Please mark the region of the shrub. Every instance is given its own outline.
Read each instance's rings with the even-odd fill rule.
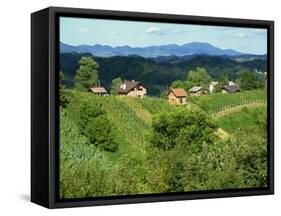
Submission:
[[[117,151],[118,149],[118,145],[114,140],[114,138],[111,131],[111,126],[109,121],[106,115],[99,115],[99,116],[89,119],[89,120],[85,129],[85,133],[91,143],[104,150],[109,151]]]
[[[154,116],[152,124],[153,132],[151,141],[154,146],[164,149],[168,150],[174,147],[178,144],[186,147],[192,144],[197,148],[200,148],[200,145],[204,142],[208,143],[212,143],[215,138],[215,133],[217,126],[214,120],[205,113],[199,109],[191,106],[187,108],[177,108],[173,109],[169,112],[163,112]]]
[[[90,121],[92,121],[92,120],[100,115],[102,115],[106,112],[103,109],[102,104],[95,101],[95,103],[92,102],[87,100],[85,100],[81,102],[79,109],[79,123],[81,134],[85,134],[85,129]]]

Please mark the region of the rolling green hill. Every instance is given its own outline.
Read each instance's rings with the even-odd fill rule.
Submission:
[[[63,90],[68,102],[67,108],[61,108],[60,115],[60,198],[81,198],[103,196],[158,193],[182,191],[196,191],[201,190],[258,187],[266,187],[266,143],[264,115],[264,111],[250,112],[251,121],[246,126],[247,116],[244,111],[217,119],[204,112],[195,104],[181,108],[169,105],[168,100],[150,97],[143,98],[121,97],[116,96],[100,97],[89,93],[72,90]],[[184,147],[180,145],[168,150],[159,149],[152,145],[151,138],[153,131],[153,124],[156,116],[170,115],[180,109],[197,113],[203,118],[208,118],[212,125],[206,132],[213,127],[221,127],[228,132],[227,140],[218,137],[208,144],[206,142],[200,143],[202,149],[198,150],[191,139],[190,147]],[[118,150],[114,152],[105,151],[90,143],[88,137],[82,133],[79,124],[81,117],[81,105],[86,103],[95,106],[99,106],[107,118],[115,141],[118,145]],[[194,122],[183,133],[187,135],[191,131],[200,135],[200,131],[196,130],[195,125],[202,126],[202,122]],[[181,116],[177,116],[178,119],[169,122],[176,125],[181,124]],[[164,126],[160,124],[158,129],[161,131],[169,121],[164,119]],[[255,99],[257,91],[251,94]],[[168,125],[167,132],[172,131]],[[231,96],[223,95],[219,98]]]
[[[186,80],[188,71],[195,69],[197,67],[205,67],[213,79],[217,79],[220,75],[224,73],[228,74],[229,79],[234,80],[238,77],[238,73],[242,70],[248,69],[251,70],[256,70],[254,69],[265,71],[266,69],[266,60],[262,59],[258,59],[247,62],[238,62],[228,57],[220,56],[197,55],[189,57],[185,56],[176,58],[176,59],[166,57],[165,60],[146,58],[135,56],[130,56],[98,57],[93,57],[95,61],[99,64],[99,69],[98,69],[101,85],[110,90],[112,78],[120,77],[123,79],[141,81],[149,88],[148,95],[158,95],[163,91],[167,90],[171,83],[176,80]],[[79,66],[78,62],[82,56],[93,56],[89,53],[81,54],[76,53],[60,53],[60,68],[64,73],[66,78],[65,83],[68,87],[72,87],[74,83],[74,77]]]
[[[118,153],[107,153],[115,158],[122,154],[132,152],[130,151],[139,152],[141,156],[145,152],[145,148],[148,144],[149,134],[151,131],[151,125],[152,115],[160,112],[164,110],[166,111],[172,108],[169,104],[167,100],[156,98],[152,98],[148,97],[143,99],[139,98],[125,97],[116,97],[112,96],[106,97],[102,97],[96,96],[91,93],[87,93],[71,90],[67,90],[68,97],[70,101],[69,107],[65,110],[65,115],[77,125],[79,117],[79,104],[86,100],[89,103],[101,103],[103,108],[106,112],[109,120],[112,126],[113,132],[120,147]]]

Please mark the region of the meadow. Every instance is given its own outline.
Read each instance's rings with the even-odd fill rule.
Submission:
[[[261,187],[267,187],[266,150],[266,98],[265,91],[256,90],[228,95],[218,94],[199,97],[189,97],[192,104],[181,107],[172,106],[164,99],[149,97],[142,98],[122,97],[115,96],[101,97],[89,93],[72,90],[64,90],[64,94],[68,102],[66,107],[61,107],[60,124],[60,198],[80,198],[135,194],[145,194],[170,192]],[[244,108],[224,116],[218,117],[212,114],[240,104],[261,102],[262,106],[255,108]],[[88,129],[91,133],[91,128],[95,128],[95,132],[100,133],[99,138],[89,136]],[[228,136],[221,137],[217,134],[220,129]],[[107,122],[108,128],[94,122]],[[103,140],[98,140],[106,145],[97,145],[97,138]],[[106,146],[109,141],[115,145]]]

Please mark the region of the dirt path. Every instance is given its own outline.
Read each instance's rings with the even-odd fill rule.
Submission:
[[[261,103],[259,102],[257,103],[251,103],[242,105],[227,109],[223,111],[215,113],[216,114],[212,114],[216,117],[220,117],[231,114],[232,113],[240,111],[241,109],[245,107],[250,108],[255,108],[263,106],[265,106],[265,103]]]

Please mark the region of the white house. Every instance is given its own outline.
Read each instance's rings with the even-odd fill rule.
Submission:
[[[212,81],[209,86],[209,91],[210,93],[214,93],[215,91],[215,86],[219,83],[215,81]]]

